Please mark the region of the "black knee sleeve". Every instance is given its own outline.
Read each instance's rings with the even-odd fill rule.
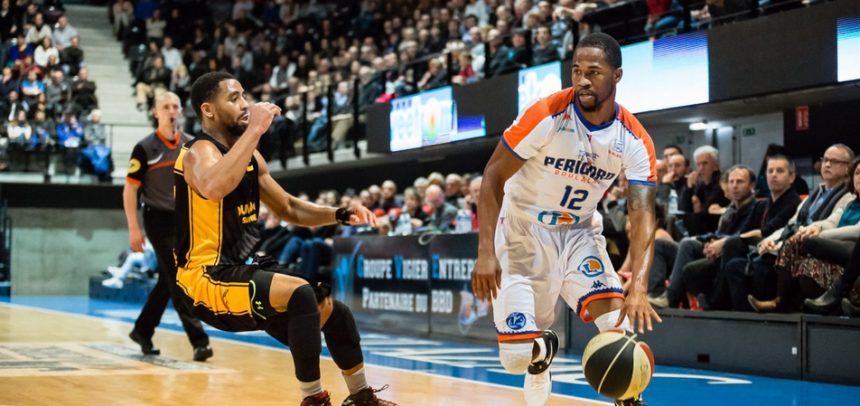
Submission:
[[[363,362],[363,356],[361,350],[359,333],[351,311],[346,305],[338,301],[333,301],[333,311],[322,330],[325,335],[326,343],[334,361],[341,370],[347,370],[352,368]]]
[[[320,316],[314,291],[309,285],[302,285],[293,292],[287,307],[287,315],[288,319],[287,328],[288,345],[294,361],[296,377],[300,382],[312,382],[320,379],[320,368],[319,363],[321,347],[320,328]]]

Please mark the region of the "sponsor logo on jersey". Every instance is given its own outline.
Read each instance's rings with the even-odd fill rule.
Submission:
[[[141,166],[141,164],[139,160],[132,158],[129,162],[129,164],[128,173],[131,174],[135,173],[140,170]]]
[[[604,267],[601,260],[594,256],[589,256],[584,258],[583,262],[578,266],[578,270],[588,277],[595,277],[600,275],[604,273]]]
[[[574,214],[569,212],[553,211],[543,211],[538,214],[538,221],[544,224],[549,225],[554,225],[577,224],[580,222],[580,217]]]
[[[544,159],[544,165],[556,169],[558,175],[566,175],[571,174],[582,175],[595,181],[610,180],[616,177],[615,173],[602,169],[588,163],[588,161],[580,159],[574,159],[546,156]],[[593,155],[592,159],[596,159],[597,155]]]
[[[514,312],[509,315],[506,319],[506,323],[509,328],[513,330],[519,330],[525,327],[526,323],[526,318],[524,314],[519,312]]]

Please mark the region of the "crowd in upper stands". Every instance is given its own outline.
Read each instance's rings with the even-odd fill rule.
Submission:
[[[128,58],[139,109],[147,109],[157,95],[169,89],[179,95],[186,104],[190,87],[196,78],[209,71],[225,70],[236,76],[255,100],[273,101],[283,107],[284,115],[278,118],[260,148],[267,159],[291,156],[302,144],[298,141],[307,133],[307,148],[314,152],[325,148],[329,124],[334,147],[348,143],[347,133],[357,123],[352,111],[356,102],[360,116],[373,103],[449,84],[463,84],[516,71],[520,68],[570,57],[577,37],[594,30],[622,33],[631,40],[676,33],[683,21],[678,0],[394,0],[306,1],[202,0],[167,1],[145,0],[120,0],[112,2],[110,12],[114,28]],[[697,27],[711,25],[750,13],[750,4],[745,1],[700,1],[691,2]],[[185,107],[188,133],[197,128],[192,108]]]
[[[61,1],[16,1],[3,0],[0,4],[0,66],[2,72],[0,79],[0,170],[15,170],[44,169],[42,154],[57,152],[63,157],[61,170],[70,173],[80,168],[89,173],[109,178],[112,164],[95,92],[97,86],[89,77],[78,32],[66,15]]]

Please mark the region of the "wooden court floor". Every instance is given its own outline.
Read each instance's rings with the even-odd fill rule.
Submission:
[[[184,334],[164,329],[157,330],[154,341],[162,351],[161,357],[142,357],[136,345],[126,337],[131,328],[130,323],[4,304],[0,304],[0,405],[298,405],[300,401],[289,351],[216,338],[211,341],[216,355],[204,364],[191,361],[191,348]],[[489,404],[499,406],[524,404],[521,391],[506,387],[386,367],[367,365],[368,380],[372,386],[391,385],[380,395],[401,405],[420,406]],[[333,404],[338,405],[348,394],[334,362],[324,358],[321,362],[323,387],[332,393]],[[605,403],[553,396],[549,404],[579,406]]]

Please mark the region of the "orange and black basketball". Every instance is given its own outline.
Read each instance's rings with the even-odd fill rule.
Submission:
[[[611,330],[599,334],[590,340],[585,349],[582,360],[583,371],[588,383],[602,395],[615,399],[627,399],[642,393],[650,382],[654,369],[654,358],[652,352],[646,343],[636,340],[637,335],[631,332],[624,332],[620,330]]]

